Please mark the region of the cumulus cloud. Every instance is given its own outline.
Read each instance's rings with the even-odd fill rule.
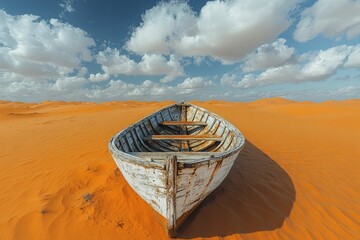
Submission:
[[[95,99],[107,99],[118,98],[122,99],[132,97],[140,98],[143,97],[157,97],[160,99],[175,98],[178,96],[179,98],[193,94],[202,90],[203,89],[212,85],[212,82],[205,79],[201,77],[196,77],[194,78],[187,78],[182,82],[175,86],[171,86],[164,84],[158,83],[153,81],[147,80],[140,84],[127,83],[123,81],[119,80],[111,80],[105,89],[98,89],[92,92],[91,97]]]
[[[72,92],[75,90],[82,89],[86,83],[88,81],[84,78],[78,77],[72,76],[74,77],[66,77],[57,79],[54,84],[50,85],[53,90],[63,91],[67,91]]]
[[[187,89],[202,88],[213,85],[212,81],[208,81],[206,80],[202,77],[196,77],[192,78],[187,78],[181,83],[177,85],[180,88]]]
[[[169,54],[170,50],[168,45],[172,39],[170,39],[170,35],[179,33],[180,35],[184,35],[187,31],[192,32],[196,32],[196,18],[194,13],[186,2],[174,1],[169,2],[162,2],[151,9],[146,11],[142,18],[142,23],[134,31],[130,39],[127,43],[127,48],[132,51],[141,54]]]
[[[286,39],[281,38],[270,44],[265,44],[261,46],[255,51],[246,57],[244,65],[242,69],[245,72],[251,72],[259,70],[262,70],[274,67],[278,67],[290,61],[294,58],[295,49],[285,45]]]
[[[42,82],[29,80],[25,81],[15,81],[17,80],[9,81],[2,81],[0,76],[0,99],[4,99],[16,101],[26,101],[31,102],[35,101],[52,100],[66,100],[70,101],[79,100],[88,100],[88,96],[87,98],[86,95],[89,90],[84,87],[87,81],[85,78],[70,77],[59,78],[53,81],[44,81]]]
[[[274,39],[281,33],[288,28],[291,22],[289,15],[298,2],[297,0],[279,0],[269,1],[265,0],[253,1],[228,0],[226,1],[209,1],[201,10],[199,14],[195,13],[186,2],[180,1],[162,2],[151,9],[146,11],[142,18],[142,23],[132,33],[131,37],[126,44],[128,50],[140,54],[161,54],[166,55],[171,53],[175,53],[179,55],[192,57],[203,56],[208,56],[226,63],[236,62],[240,60],[256,48]]]
[[[137,98],[139,99],[149,97],[159,97],[168,96],[172,94],[175,95],[180,94],[180,92],[176,93],[174,92],[173,87],[148,80],[145,80],[143,83],[139,84],[126,83],[126,82],[119,80],[111,80],[107,86],[103,89],[98,89],[94,91],[90,94],[92,99],[118,99]]]
[[[302,58],[307,60],[308,62],[302,67],[301,71],[301,75],[306,79],[312,80],[316,80],[323,79],[331,75],[341,66],[342,66],[347,57],[352,50],[352,46],[342,45],[338,46],[325,50],[321,50],[313,53],[307,54]]]
[[[5,73],[7,72],[17,74],[26,78],[35,78],[40,79],[62,76],[71,73],[76,69],[80,69],[82,62],[92,60],[91,48],[95,45],[94,40],[84,31],[71,25],[52,19],[48,22],[40,19],[38,16],[30,15],[13,16],[8,14],[4,11],[0,9],[0,73]]]
[[[180,99],[188,98],[196,94],[196,98],[206,97],[206,92],[203,91],[204,89],[212,86],[212,82],[200,77],[188,78],[177,85],[172,86],[153,81],[146,80],[138,84],[130,83],[117,79],[111,79],[103,88],[87,86],[88,81],[85,77],[67,77],[59,78],[53,81],[40,82],[36,81],[24,81],[12,79],[12,81],[0,81],[0,95],[0,99],[7,99],[17,101],[27,101],[58,100],[100,101],[119,100],[134,99],[145,100],[154,99],[158,100],[171,99]],[[2,78],[0,74],[0,80]]]
[[[297,64],[288,64],[278,67],[270,68],[258,74],[247,74],[241,78],[237,74],[224,74],[221,80],[221,83],[227,85],[238,88],[247,88],[263,86],[271,84],[290,82],[297,82],[323,80],[334,74],[336,70],[343,66],[348,56],[351,52],[355,48],[352,46],[341,45],[330,49],[311,52],[299,56]],[[241,81],[236,80],[242,78],[241,79]]]
[[[221,84],[225,85],[229,85],[233,87],[237,87],[237,85],[236,80],[240,77],[237,74],[233,73],[234,74],[229,73],[225,73],[222,77],[220,81],[221,83]]]
[[[166,94],[168,86],[164,86],[158,83],[146,79],[143,83],[139,84],[126,83],[126,82],[119,80],[111,80],[104,89],[97,89],[90,93],[91,98],[96,99],[121,99],[135,97],[139,98],[143,96],[157,96]]]
[[[329,38],[341,36],[344,33],[348,39],[354,38],[360,34],[360,2],[352,0],[338,0],[334,1],[318,0],[315,4],[303,11],[299,22],[294,33],[294,37],[297,41],[304,42],[314,38],[319,35],[322,35]]]
[[[243,88],[247,88],[263,86],[267,85],[272,84],[287,82],[296,82],[303,81],[311,79],[304,79],[301,73],[301,68],[297,65],[292,65],[288,64],[290,65],[285,65],[280,67],[267,69],[267,70],[258,75],[252,74],[248,74],[243,77],[239,82],[232,84],[233,87]]]
[[[99,64],[101,64],[103,70],[106,74],[113,75],[117,76],[121,74],[126,75],[165,75],[161,82],[169,82],[173,80],[177,77],[185,75],[183,69],[179,61],[175,55],[170,55],[168,59],[164,56],[156,54],[147,54],[143,55],[141,61],[136,62],[125,55],[120,54],[120,51],[117,49],[106,48],[104,51],[100,51],[97,56],[96,59]]]
[[[89,79],[90,81],[95,82],[100,82],[108,80],[110,76],[109,75],[105,73],[106,74],[99,73],[95,73],[97,74],[90,74]]]

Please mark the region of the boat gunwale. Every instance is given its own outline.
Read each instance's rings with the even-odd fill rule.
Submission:
[[[204,156],[204,158],[200,158],[192,160],[182,161],[180,159],[179,164],[185,168],[192,167],[205,164],[209,164],[209,162],[216,162],[228,157],[241,151],[245,144],[245,138],[241,132],[232,124],[225,119],[216,114],[205,109],[190,103],[189,106],[197,108],[201,110],[210,115],[214,116],[217,120],[225,123],[229,130],[233,132],[238,140],[235,144],[235,146],[228,150],[221,152],[211,152],[214,154],[209,156]],[[175,103],[165,107],[141,119],[122,130],[116,134],[110,139],[109,144],[109,149],[112,155],[115,155],[116,160],[123,161],[147,167],[152,167],[162,169],[165,167],[165,161],[153,161],[145,160],[145,158],[139,157],[123,151],[119,150],[115,144],[115,139],[118,139],[119,135],[120,135],[129,129],[135,128],[137,124],[158,114],[163,111],[171,108],[179,104]],[[160,153],[164,153],[164,156],[173,155],[177,155],[172,152],[158,152]],[[186,155],[186,152],[181,153]],[[197,152],[200,154],[202,152]],[[188,156],[191,158],[191,155]]]

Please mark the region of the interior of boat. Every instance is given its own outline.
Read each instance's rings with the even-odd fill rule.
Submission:
[[[231,149],[236,143],[236,134],[226,121],[214,114],[201,108],[185,103],[180,103],[169,106],[141,120],[123,131],[116,137],[115,142],[116,147],[121,151],[129,153],[139,153],[136,155],[141,155],[141,153],[162,152],[203,153],[207,152],[211,153],[218,152],[223,152]]]

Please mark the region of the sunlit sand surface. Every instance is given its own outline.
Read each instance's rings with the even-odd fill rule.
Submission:
[[[218,101],[192,102],[221,116],[237,126],[247,139],[246,145],[223,184],[210,195],[187,220],[178,232],[179,238],[189,239],[196,238],[273,239],[358,239],[360,231],[360,100],[330,101],[319,103],[289,101],[281,98],[273,98],[247,103],[235,103]],[[173,102],[114,102],[98,104],[94,103],[45,102],[38,104],[19,103],[0,101],[0,239],[167,239],[164,220],[131,189],[117,168],[108,151],[108,141],[118,131]]]

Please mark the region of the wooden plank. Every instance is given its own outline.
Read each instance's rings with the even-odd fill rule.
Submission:
[[[183,121],[185,122],[181,121],[166,121],[159,123],[163,125],[174,126],[196,126],[194,125],[201,126],[207,126],[208,124],[203,122],[197,121]]]
[[[188,152],[189,150],[189,142],[186,140],[182,140],[180,143],[180,151],[183,152]],[[181,121],[183,122],[187,122],[187,107],[183,106],[182,105],[181,116]],[[188,135],[187,131],[187,127],[185,125],[181,125],[180,128],[180,135]]]
[[[176,236],[176,227],[177,229],[176,222],[177,219],[176,214],[176,191],[177,193],[176,186],[177,164],[177,159],[175,155],[170,155],[172,156],[169,156],[166,162],[166,191],[167,189],[166,198],[166,213],[167,223],[168,235],[172,238]]]
[[[231,156],[203,165],[192,168],[178,168],[177,182],[176,209],[177,210],[176,214],[178,219],[185,213],[192,210],[196,206],[198,202],[200,202],[222,183],[225,178],[228,174],[237,156],[237,154]]]
[[[181,120],[182,122],[186,122],[187,120],[187,108],[183,105],[181,108]]]
[[[216,155],[216,153],[212,152],[128,152],[128,154],[142,158],[164,159],[166,159],[169,154],[173,154],[176,155],[178,160],[181,159],[197,159],[208,158]]]
[[[164,216],[166,215],[166,208],[165,210],[166,202],[166,193],[165,176],[163,168],[161,169],[155,169],[151,167],[147,166],[143,166],[127,162],[120,160],[116,160],[116,163],[125,179],[136,192],[151,206],[159,213]]]
[[[146,139],[147,140],[181,140],[179,141],[186,140],[201,140],[218,141],[222,141],[222,138],[220,137],[215,136],[211,135],[153,135]]]

